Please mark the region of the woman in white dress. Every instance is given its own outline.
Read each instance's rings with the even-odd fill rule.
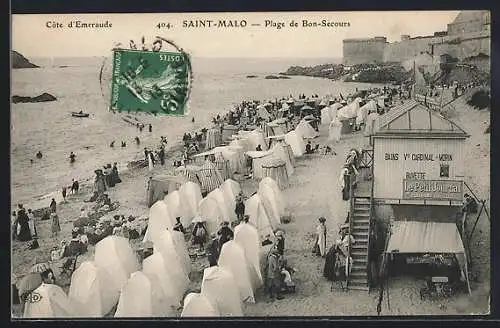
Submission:
[[[319,256],[324,257],[326,253],[326,226],[325,224],[326,220],[323,216],[318,219],[319,223],[316,227],[316,239],[314,249],[314,253]]]

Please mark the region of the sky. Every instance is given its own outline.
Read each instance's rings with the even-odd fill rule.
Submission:
[[[384,36],[391,42],[400,40],[402,34],[413,36],[431,35],[437,31],[445,31],[448,25],[458,15],[459,11],[394,11],[390,12],[294,12],[252,13],[211,13],[143,14],[12,15],[12,33],[11,42],[12,48],[27,57],[85,57],[110,55],[112,47],[118,42],[127,47],[131,38],[138,44],[143,35],[147,43],[152,42],[156,36],[161,36],[174,42],[193,56],[199,57],[236,58],[250,57],[257,58],[342,58],[342,40],[346,38],[356,38]],[[183,27],[183,22],[191,20],[218,20],[246,21],[247,27],[219,27],[193,28]],[[90,23],[112,23],[112,28],[70,28],[66,25],[73,21],[80,21]],[[349,23],[342,27],[303,27],[303,20],[310,22],[326,22]],[[57,22],[62,24],[63,28],[47,27],[47,22]],[[285,24],[279,30],[271,22],[269,27],[265,27],[266,21]],[[160,24],[170,23],[171,29],[156,27]],[[298,23],[298,27],[290,27],[292,21]]]

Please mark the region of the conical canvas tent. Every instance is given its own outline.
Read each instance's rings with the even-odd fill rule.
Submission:
[[[343,105],[339,103],[335,103],[328,107],[329,109],[329,110],[331,121],[335,119],[337,117],[337,113],[339,109],[343,107]]]
[[[279,187],[276,182],[272,178],[261,179],[261,181],[259,184],[258,194],[264,206],[265,210],[271,221],[274,227],[280,224],[281,217],[285,212],[285,201],[282,193]]]
[[[250,223],[246,223],[242,222],[234,228],[234,240],[244,251],[247,260],[250,265],[254,267],[252,273],[256,274],[256,276],[251,278],[254,284],[253,288],[255,290],[261,286],[263,282],[260,268],[259,259],[259,250],[261,246],[260,240],[259,233],[255,226]]]
[[[314,129],[306,120],[302,119],[297,126],[296,125],[295,131],[298,135],[305,139],[311,139],[316,137],[320,134],[314,130]]]
[[[244,249],[233,240],[231,240],[223,244],[218,261],[218,266],[231,272],[238,287],[240,298],[243,302],[255,303],[254,294],[250,271],[254,269],[249,264],[245,256]]]
[[[183,184],[179,190],[185,200],[188,207],[189,214],[192,218],[197,215],[198,211],[198,205],[201,199],[202,199],[201,190],[200,186],[198,184],[191,182],[187,182]]]
[[[177,252],[180,256],[180,258],[184,266],[185,270],[189,274],[191,270],[191,260],[189,256],[187,243],[186,243],[183,232],[172,230],[170,232]]]
[[[256,194],[251,197],[245,202],[245,215],[249,215],[249,222],[257,229],[259,236],[262,240],[268,235],[274,235],[274,227],[278,226],[279,222],[272,222],[267,213],[263,203],[259,194]]]
[[[219,147],[220,150],[224,158],[227,162],[228,170],[228,176],[232,176],[235,173],[239,172],[243,172],[244,168],[244,158],[243,153],[241,153],[242,157],[241,158],[239,153],[235,150],[228,146],[224,147]]]
[[[177,190],[165,196],[164,201],[166,205],[169,216],[175,220],[176,217],[180,217],[182,222],[183,226],[189,226],[194,215],[190,215],[190,208],[188,204],[186,199],[184,198],[182,193]]]
[[[154,285],[148,277],[141,270],[133,273],[120,293],[120,297],[114,317],[128,317],[132,318],[139,317],[154,317],[173,316],[173,312],[165,298],[159,287]]]
[[[209,161],[205,161],[204,165],[200,169],[197,174],[201,184],[201,188],[202,192],[206,192],[208,193],[217,188],[222,184],[223,180],[221,176],[214,163]]]
[[[78,310],[80,316],[85,317],[104,317],[117,303],[119,299],[119,290],[113,289],[113,277],[104,270],[99,268],[92,261],[86,261],[81,263],[71,276],[71,282],[68,296],[73,304]]]
[[[208,150],[216,147],[220,145],[222,141],[222,137],[220,129],[216,127],[213,128],[208,130],[206,134],[206,140],[205,149]]]
[[[62,288],[54,284],[47,284],[43,283],[39,287],[32,292],[31,297],[25,304],[24,313],[23,318],[60,318],[75,317],[79,316],[78,309],[75,308],[68,297],[65,293]]]
[[[203,278],[201,288],[201,293],[209,299],[210,303],[216,305],[219,311],[221,316],[243,316],[242,304],[238,287],[234,278],[231,272],[217,266],[212,266],[204,270]]]
[[[224,220],[224,215],[222,210],[219,206],[219,204],[216,199],[209,197],[204,197],[200,202],[198,208],[199,212],[199,216],[206,222],[206,227],[209,234],[217,232],[220,225]]]
[[[156,278],[159,283],[159,286],[165,299],[166,304],[175,308],[178,307],[189,282],[186,276],[185,277],[178,267],[177,268],[172,264],[166,262],[160,253],[154,253],[154,254],[146,258],[143,263],[143,273],[149,278],[150,276],[152,280]]]
[[[337,113],[337,117],[341,120],[347,119],[354,118],[357,116],[359,108],[359,100],[357,99],[351,103],[350,104],[339,109]]]
[[[262,178],[263,174],[262,168],[262,164],[267,161],[267,159],[273,156],[271,151],[249,151],[244,154],[252,159],[252,170],[253,178],[256,179]]]
[[[155,242],[159,234],[163,231],[167,229],[172,229],[175,224],[175,216],[173,219],[171,216],[164,201],[160,200],[155,203],[150,209],[149,214],[148,225],[143,241],[144,242],[150,241]]]
[[[220,313],[218,310],[216,305],[212,304],[208,298],[204,295],[200,293],[188,293],[184,299],[182,312],[180,317],[219,317]]]
[[[339,141],[341,137],[342,123],[336,118],[330,123],[329,128],[329,135],[328,140],[331,141]]]
[[[286,147],[284,143],[280,142],[275,144],[271,150],[272,154],[273,153],[274,157],[278,158],[284,161],[286,165],[286,172],[289,178],[293,173],[294,171],[293,163],[292,165],[292,160],[290,157],[290,153],[288,152],[288,148]]]
[[[252,148],[250,143],[249,142],[247,137],[244,137],[240,135],[235,135],[237,136],[232,136],[235,138],[230,142],[229,146],[232,147],[242,147],[242,148],[244,152],[256,149],[254,148]]]
[[[372,110],[376,110],[377,109],[375,101],[371,100],[364,105],[360,107],[359,107],[356,118],[356,123],[359,127],[360,124],[364,124],[368,115],[368,112]]]
[[[240,184],[232,179],[228,179],[221,185],[220,189],[223,191],[225,198],[228,202],[228,206],[230,210],[230,211],[234,213],[236,202],[236,198],[239,193],[241,190]]]
[[[128,239],[118,236],[108,236],[96,244],[94,258],[94,262],[97,267],[106,271],[109,275],[113,277],[114,290],[121,290],[127,281],[131,273],[137,271],[139,267],[137,256],[131,247]]]
[[[269,177],[276,181],[281,189],[286,189],[288,186],[288,178],[289,174],[288,174],[286,166],[286,162],[276,157],[272,157],[262,164],[263,172],[263,177]]]
[[[153,250],[154,254],[160,254],[163,258],[165,263],[167,263],[169,268],[175,276],[179,276],[188,277],[190,270],[190,266],[186,266],[185,259],[183,258],[183,254],[178,253],[178,246],[174,240],[172,232],[168,230],[162,232],[157,241],[153,246]],[[180,281],[184,281],[181,278]]]
[[[364,136],[370,136],[379,131],[379,129],[380,115],[376,112],[374,111],[367,116],[367,119],[365,125]]]
[[[260,129],[255,129],[248,134],[248,140],[252,148],[252,150],[254,150],[260,145],[262,150],[266,150],[268,149],[265,138],[264,137],[263,131]]]
[[[321,124],[329,124],[331,122],[330,109],[329,107],[326,107],[321,110]]]
[[[205,197],[210,198],[212,198],[216,200],[222,212],[224,221],[230,222],[236,220],[236,215],[234,212],[234,208],[230,208],[230,201],[220,187],[211,192]]]
[[[289,145],[290,145],[292,151],[295,157],[302,157],[305,152],[305,143],[302,137],[294,131],[289,131],[285,136],[285,142]]]

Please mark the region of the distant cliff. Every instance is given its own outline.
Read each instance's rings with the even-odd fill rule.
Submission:
[[[25,68],[36,68],[40,66],[38,66],[32,63],[25,57],[21,54],[16,51],[11,51],[12,64],[12,68],[14,69]]]

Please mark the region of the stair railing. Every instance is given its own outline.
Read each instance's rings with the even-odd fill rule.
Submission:
[[[353,225],[354,211],[355,202],[354,191],[355,179],[356,177],[354,172],[349,175],[349,203],[350,201],[349,209],[348,218],[349,216],[348,244],[346,268],[346,288],[348,289],[349,285],[350,275],[348,274],[350,271],[349,264],[350,266],[351,250],[351,237]]]

